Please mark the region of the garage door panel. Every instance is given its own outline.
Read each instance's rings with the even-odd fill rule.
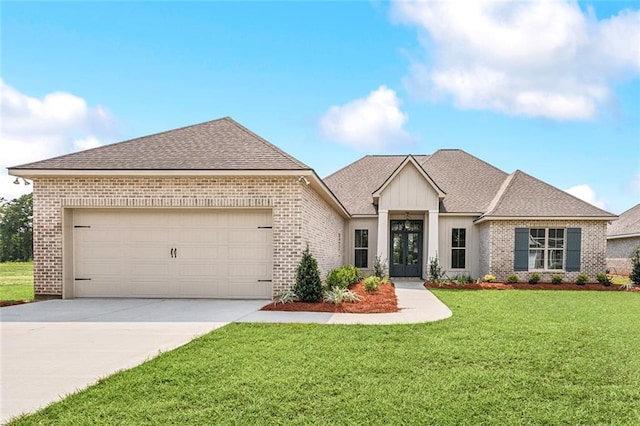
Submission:
[[[269,280],[272,275],[272,230],[258,228],[272,225],[271,211],[241,210],[119,210],[97,209],[93,210],[76,210],[73,223],[91,227],[75,229],[74,238],[75,274],[89,276],[93,280],[74,285],[76,297],[206,297],[271,298],[271,283],[258,280]]]

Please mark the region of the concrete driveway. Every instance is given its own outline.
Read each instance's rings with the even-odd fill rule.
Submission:
[[[50,300],[48,301],[0,308],[1,345],[0,350],[0,423],[6,423],[11,417],[40,408],[119,370],[133,367],[163,352],[178,347],[203,334],[246,316],[269,302],[262,300],[241,301],[237,300],[95,299]]]

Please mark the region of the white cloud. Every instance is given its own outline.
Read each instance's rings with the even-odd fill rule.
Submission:
[[[599,208],[605,208],[605,202],[603,198],[597,196],[594,190],[587,184],[583,184],[581,185],[577,185],[565,190],[568,193]]]
[[[598,20],[591,11],[584,13],[574,1],[505,1],[485,0],[463,1],[442,1],[412,2],[396,1],[392,7],[392,17],[398,22],[419,27],[421,41],[430,58],[429,62],[416,61],[411,67],[405,83],[409,91],[417,96],[434,100],[450,97],[456,106],[463,109],[486,109],[512,115],[536,116],[562,120],[583,120],[593,118],[611,99],[611,87],[616,79],[640,75],[640,11],[625,10],[610,18]]]
[[[108,111],[101,106],[89,107],[84,99],[65,92],[56,92],[48,94],[41,98],[32,97],[20,92],[0,79],[0,118],[1,122],[0,133],[0,197],[12,199],[30,191],[32,187],[12,184],[15,178],[8,176],[6,168],[101,145],[115,136],[116,128],[115,121]]]
[[[408,119],[408,115],[400,110],[401,103],[395,92],[383,85],[373,91],[365,98],[356,99],[341,106],[332,106],[322,117],[320,121],[320,129],[326,138],[348,144],[364,150],[379,149],[392,145],[410,143],[413,139],[403,128]]]

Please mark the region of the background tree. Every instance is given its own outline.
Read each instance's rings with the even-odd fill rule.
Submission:
[[[634,253],[632,257],[632,271],[630,275],[630,279],[636,286],[640,286],[640,247],[636,247],[634,250]]]
[[[9,202],[0,198],[0,262],[13,261],[27,261],[33,259],[33,234],[32,227],[33,211],[32,194],[26,194]]]

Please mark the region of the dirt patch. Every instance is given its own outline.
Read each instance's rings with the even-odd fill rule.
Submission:
[[[581,290],[594,291],[619,291],[624,290],[621,286],[615,285],[608,286],[598,283],[588,283],[584,285],[578,285],[574,283],[562,283],[558,284],[548,283],[539,283],[535,284],[521,283],[510,284],[481,282],[483,283],[473,283],[461,285],[454,283],[438,283],[426,282],[424,287],[431,288],[462,289],[471,290],[483,290],[487,289],[506,290],[514,289],[523,290],[573,290],[577,291]],[[630,291],[640,291],[640,287],[635,287]]]
[[[49,300],[56,299],[61,299],[61,296],[53,295],[37,295],[34,300],[14,300],[12,301],[0,300],[0,307],[12,306],[17,305],[36,302]]]
[[[270,311],[294,311],[317,312],[346,313],[386,313],[397,312],[398,308],[394,285],[390,283],[386,284],[381,284],[378,291],[371,293],[364,290],[362,283],[358,283],[349,288],[363,298],[358,302],[352,303],[332,304],[324,302],[309,303],[303,302],[298,302],[283,304],[282,303],[275,305],[271,303],[261,308],[261,310]]]

